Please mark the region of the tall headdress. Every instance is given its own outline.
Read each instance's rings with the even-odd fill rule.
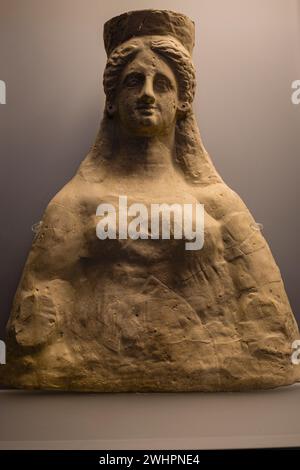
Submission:
[[[194,22],[186,16],[182,14],[170,11],[162,10],[139,10],[125,13],[108,20],[104,25],[104,43],[106,52],[108,57],[116,47],[132,38],[142,36],[154,36],[152,35],[164,36],[168,35],[178,40],[191,55],[194,46],[195,30]]]

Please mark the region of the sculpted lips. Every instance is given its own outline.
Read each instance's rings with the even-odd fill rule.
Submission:
[[[136,109],[143,113],[144,114],[151,114],[157,107],[151,104],[143,103],[136,105]]]

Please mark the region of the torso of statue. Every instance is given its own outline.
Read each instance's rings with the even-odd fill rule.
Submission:
[[[160,231],[158,240],[151,238],[151,205],[156,204],[178,205],[184,212],[184,205],[188,205],[193,208],[192,222],[195,232],[197,228],[195,209],[196,204],[203,203],[198,199],[197,189],[187,183],[181,175],[174,173],[158,180],[154,178],[140,181],[138,177],[132,178],[112,176],[105,181],[97,195],[93,194],[89,202],[89,216],[84,228],[85,236],[87,242],[88,258],[91,263],[114,273],[130,271],[131,275],[136,272],[137,276],[146,275],[155,275],[158,270],[164,272],[163,281],[173,284],[176,273],[173,268],[175,263],[179,263],[181,273],[188,268],[187,263],[193,259],[200,259],[204,257],[217,257],[220,246],[220,225],[214,218],[209,215],[204,206],[204,245],[199,249],[186,250],[187,240],[183,231],[182,238],[174,239],[174,227],[171,219],[170,239],[163,239],[161,219],[159,227]],[[147,239],[131,239],[129,233],[126,239],[120,237],[119,216],[119,208],[120,196],[127,196],[127,209],[133,204],[141,204],[147,208],[148,217],[149,235]],[[97,237],[96,228],[100,219],[96,214],[97,207],[102,204],[109,204],[116,208],[117,219],[116,228],[116,239],[107,238],[103,241]],[[128,215],[128,224],[131,219]]]
[[[130,356],[130,351],[142,353],[148,343],[147,354],[151,355],[151,334],[163,334],[165,343],[182,341],[186,338],[192,340],[203,339],[203,328],[201,324],[213,303],[212,299],[214,294],[207,289],[211,275],[219,279],[222,275],[222,240],[219,222],[209,215],[205,208],[204,201],[199,200],[197,189],[186,182],[178,172],[170,172],[162,176],[139,179],[138,175],[129,176],[112,175],[106,178],[101,185],[94,187],[86,197],[84,202],[88,215],[83,229],[87,247],[86,256],[79,261],[82,274],[75,288],[79,292],[77,305],[78,315],[86,316],[89,311],[89,322],[93,316],[95,320],[95,330],[101,334],[104,345],[118,353],[124,346]],[[197,202],[204,204],[204,245],[200,250],[186,250],[187,238],[175,239],[171,230],[170,239],[149,239],[118,239],[119,229],[115,239],[100,240],[96,234],[96,228],[99,217],[95,216],[99,204],[112,204],[118,211],[119,195],[126,195],[128,207],[135,203],[144,204],[150,214],[152,204],[177,204],[182,207],[185,203],[195,207]],[[196,229],[195,211],[193,213],[193,228]],[[90,300],[91,286],[93,286],[94,298]],[[219,286],[221,292],[220,281],[213,286]],[[88,303],[91,310],[86,309]],[[142,346],[138,348],[139,341]]]

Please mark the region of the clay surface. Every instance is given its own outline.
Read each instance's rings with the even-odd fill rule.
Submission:
[[[285,292],[280,272],[259,227],[238,195],[226,185],[214,167],[202,143],[192,107],[196,83],[191,54],[194,42],[194,23],[183,15],[167,11],[147,10],[127,13],[106,22],[104,29],[104,41],[108,57],[104,77],[106,104],[100,129],[94,144],[75,175],[48,204],[28,257],[14,301],[7,329],[7,365],[0,368],[1,382],[11,387],[89,391],[219,391],[271,388],[300,381],[300,366],[292,363],[292,343],[299,338],[299,331]],[[106,203],[118,207],[120,194],[127,197],[128,205],[138,203],[150,208],[151,204],[204,204],[204,246],[198,250],[187,250],[185,237],[124,239],[117,228],[116,237],[102,240],[95,234],[99,217],[96,212],[99,204]]]

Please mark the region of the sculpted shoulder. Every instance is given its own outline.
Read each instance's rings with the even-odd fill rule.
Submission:
[[[98,204],[105,193],[104,184],[86,181],[77,174],[52,198],[52,199],[47,206],[43,215],[52,218],[55,212],[62,214],[73,216],[81,220],[84,224],[84,218],[95,212]]]
[[[84,234],[89,220],[89,212],[95,212],[92,206],[93,194],[99,191],[99,187],[95,188],[75,175],[52,199],[47,206],[44,212],[38,232],[34,240],[30,256],[31,260],[36,259],[40,270],[43,265],[47,270],[51,265],[51,269],[58,271],[70,265],[82,256],[86,256],[87,250]]]
[[[245,213],[253,222],[254,220],[247,207],[238,194],[225,184],[221,182],[210,185],[204,187],[200,187],[197,191],[197,198],[200,203],[204,204],[206,211],[216,220],[225,221],[235,213]]]
[[[243,257],[256,252],[266,249],[266,241],[260,230],[258,225],[245,204],[237,194],[224,183],[218,183],[201,189],[198,195],[199,202],[203,203],[207,212],[215,219],[219,221],[224,247],[224,256],[227,261],[231,261],[242,256]],[[270,261],[270,254],[266,251],[265,255]]]

